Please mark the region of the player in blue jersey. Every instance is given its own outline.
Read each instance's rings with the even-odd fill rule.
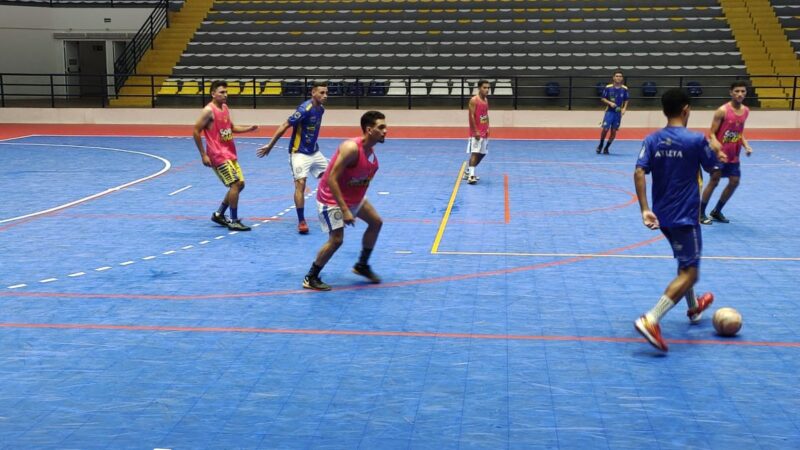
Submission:
[[[612,77],[612,82],[605,87],[602,93],[601,100],[606,106],[604,117],[601,125],[602,129],[599,144],[596,150],[596,154],[609,154],[609,149],[615,138],[621,123],[621,120],[627,109],[629,96],[627,86],[623,85],[624,77],[622,71],[615,71]],[[608,141],[603,148],[603,144],[610,130],[610,135]]]
[[[670,89],[661,98],[663,111],[668,120],[666,127],[647,136],[640,151],[634,175],[635,185],[644,225],[653,230],[660,229],[671,245],[674,256],[678,262],[678,274],[668,286],[655,306],[635,321],[635,329],[651,344],[664,352],[669,348],[661,335],[659,320],[685,296],[688,307],[687,315],[692,323],[698,323],[703,311],[713,303],[713,294],[707,293],[695,298],[694,286],[698,279],[702,245],[702,239],[699,221],[701,168],[710,173],[719,163],[716,155],[722,150],[716,145],[713,151],[704,135],[687,130],[686,126],[690,112],[690,97],[680,89]],[[652,211],[648,203],[646,178],[647,173],[652,174]]]
[[[312,85],[311,98],[299,105],[294,113],[277,129],[270,142],[257,150],[257,156],[262,157],[268,154],[276,143],[290,126],[294,129],[289,142],[290,166],[294,179],[295,186],[294,199],[298,221],[298,233],[307,234],[309,229],[304,216],[305,193],[307,176],[311,175],[315,178],[320,178],[328,166],[328,161],[320,151],[317,141],[324,112],[324,104],[327,100],[328,90],[327,82],[317,81]]]

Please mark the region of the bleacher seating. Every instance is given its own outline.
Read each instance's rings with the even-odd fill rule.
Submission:
[[[783,28],[787,38],[792,45],[796,53],[800,56],[800,4],[795,0],[772,0],[772,6]]]
[[[527,89],[510,81],[513,77],[526,75],[577,76],[593,79],[586,84],[606,83],[615,69],[636,73],[641,79],[689,73],[696,75],[746,75],[745,65],[717,0],[695,0],[689,6],[676,0],[570,0],[443,0],[435,1],[291,0],[273,1],[217,0],[173,70],[172,80],[227,77],[281,80],[281,96],[294,97],[304,95],[289,78],[337,77],[346,81],[329,86],[329,95],[403,96],[410,95],[465,96],[473,94],[475,81],[482,76],[502,77],[493,81],[493,95],[512,96],[515,89]],[[544,95],[545,80],[539,80],[525,95]],[[372,84],[380,78],[385,84]],[[191,91],[178,90],[178,96]],[[265,95],[263,89],[255,95]]]

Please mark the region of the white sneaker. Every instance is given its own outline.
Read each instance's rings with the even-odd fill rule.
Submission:
[[[478,178],[474,175],[470,176],[469,176],[468,180],[468,184],[476,184],[478,180]]]

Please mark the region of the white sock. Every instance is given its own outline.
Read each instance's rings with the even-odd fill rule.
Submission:
[[[690,309],[696,308],[698,304],[697,301],[693,288],[689,288],[686,293],[685,296],[687,307]]]
[[[475,166],[469,166],[468,171],[469,176],[474,176],[475,174]]]
[[[668,296],[662,295],[658,302],[651,310],[646,313],[647,319],[657,324],[661,319],[675,304]]]

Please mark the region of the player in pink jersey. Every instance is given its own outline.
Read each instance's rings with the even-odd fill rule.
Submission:
[[[218,210],[212,214],[211,221],[235,231],[249,231],[250,227],[244,225],[238,217],[238,201],[240,192],[245,188],[244,177],[238,161],[235,145],[233,141],[233,133],[250,132],[256,130],[258,126],[237,126],[232,123],[227,105],[227,85],[225,81],[219,80],[212,82],[210,89],[212,101],[207,104],[195,125],[193,135],[197,147],[201,156],[203,165],[212,168],[225,186],[229,188]],[[230,206],[231,216],[229,221],[224,214]],[[207,145],[204,149],[201,135],[205,135]]]
[[[709,181],[702,194],[700,223],[707,225],[712,224],[712,220],[724,223],[730,222],[722,213],[722,209],[738,187],[741,175],[739,154],[744,147],[747,157],[751,155],[752,149],[744,136],[745,122],[749,115],[749,108],[743,105],[747,92],[747,83],[740,80],[732,83],[730,90],[731,101],[726,103],[716,110],[711,124],[709,140],[712,144],[721,145],[722,150],[719,156],[721,162],[720,167],[711,174]],[[705,211],[712,194],[722,177],[728,178],[728,183],[711,213],[707,217]]]
[[[467,150],[469,155],[468,169],[465,174],[469,184],[475,184],[478,180],[475,170],[488,151],[489,131],[489,109],[488,96],[490,88],[490,84],[488,80],[483,79],[478,82],[478,93],[469,100],[469,121],[470,135]]]
[[[382,219],[366,197],[366,192],[379,166],[377,156],[374,152],[374,145],[384,142],[387,130],[384,114],[377,111],[367,111],[361,118],[362,136],[344,141],[337,149],[319,183],[317,198],[320,225],[329,235],[329,239],[320,249],[303,281],[303,288],[326,291],[332,288],[320,279],[320,272],[333,255],[343,243],[345,225],[354,226],[356,217],[368,223],[362,239],[362,251],[359,259],[353,268],[353,272],[366,278],[373,283],[380,283],[381,279],[373,272],[368,264],[368,259],[373,250],[382,226]]]

